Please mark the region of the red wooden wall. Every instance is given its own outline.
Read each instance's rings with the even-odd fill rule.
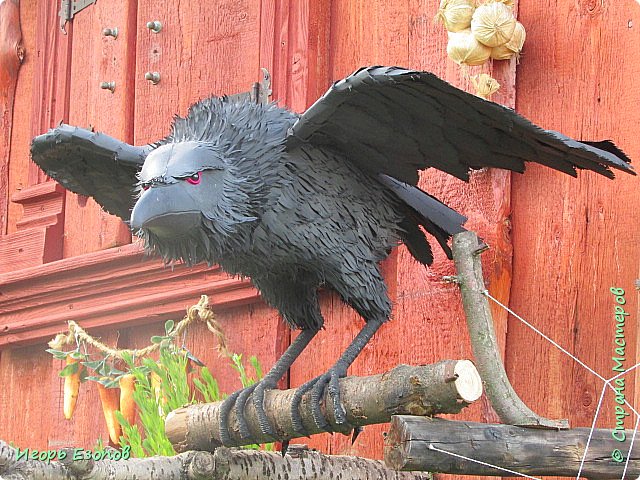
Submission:
[[[120,347],[141,346],[161,330],[164,318],[177,318],[204,293],[209,293],[233,351],[258,357],[269,368],[291,339],[275,312],[262,304],[251,285],[204,267],[166,269],[158,261],[145,259],[122,223],[103,212],[89,199],[64,192],[28,162],[29,138],[64,120],[142,145],[167,133],[172,114],[183,114],[191,103],[207,95],[247,91],[265,66],[272,75],[274,100],[301,112],[335,80],[366,64],[393,64],[432,71],[460,87],[469,86],[459,68],[445,57],[446,33],[432,22],[438,2],[417,0],[381,2],[358,0],[220,0],[208,3],[140,0],[100,1],[77,14],[63,36],[58,27],[57,6],[33,0],[21,0],[19,8],[25,58],[18,75],[12,117],[0,123],[5,140],[0,146],[0,213],[8,212],[0,224],[0,378],[6,387],[0,390],[0,438],[33,448],[53,448],[69,442],[89,448],[105,432],[95,392],[83,390],[74,422],[62,421],[60,364],[43,351],[46,342],[71,318]],[[496,171],[477,172],[469,185],[433,171],[423,175],[422,186],[469,217],[468,225],[492,247],[483,260],[490,292],[605,376],[611,372],[614,327],[610,286],[624,287],[631,316],[626,328],[627,367],[636,362],[637,300],[633,285],[640,263],[640,249],[635,237],[640,214],[637,178],[621,178],[613,182],[585,173],[577,180],[532,166],[523,176]],[[612,138],[633,158],[640,159],[640,146],[633,132],[640,120],[640,66],[628,57],[640,40],[640,6],[632,1],[519,1],[518,11],[529,35],[521,64],[498,62],[485,68],[504,85],[494,100],[513,107],[539,124],[582,139]],[[455,270],[440,252],[432,269],[421,268],[400,247],[383,266],[395,303],[394,320],[383,327],[350,370],[355,374],[379,373],[401,362],[416,364],[472,356],[456,287],[440,280]],[[573,425],[590,425],[602,384],[498,307],[495,316],[508,371],[519,394],[542,414],[570,419]],[[290,372],[290,385],[298,385],[330,366],[363,323],[331,294],[322,296],[326,327]],[[380,457],[384,427],[368,427],[353,446],[343,436],[316,435],[309,443],[326,451]],[[187,345],[216,372],[227,392],[239,387],[235,373],[215,354],[213,337],[198,328],[188,334]],[[464,414],[465,418],[496,420],[484,400]],[[613,398],[606,397],[601,425],[611,427]],[[161,20],[164,29],[156,35],[145,27],[148,20]],[[162,80],[155,86],[143,78],[146,72],[159,72]],[[118,39],[101,36],[105,27],[119,29]],[[100,88],[102,81],[116,82],[114,93]],[[633,378],[628,379],[627,399],[634,401]]]

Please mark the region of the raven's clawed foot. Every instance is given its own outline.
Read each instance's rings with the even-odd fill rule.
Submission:
[[[328,394],[328,399],[331,403],[327,408],[331,408],[337,425],[346,425],[346,412],[340,398],[339,379],[345,376],[347,368],[338,363],[324,374],[313,379],[304,384],[297,389],[293,399],[291,413],[292,423],[297,434],[307,436],[311,435],[303,424],[299,411],[300,403],[304,394],[311,390],[311,407],[313,418],[317,428],[329,432],[334,431],[323,413],[321,409],[321,403],[325,395],[325,389]]]
[[[281,440],[277,435],[273,427],[268,420],[264,407],[264,399],[265,391],[276,388],[276,383],[270,381],[265,378],[257,383],[239,391],[235,392],[225,399],[220,409],[220,436],[223,444],[231,447],[234,443],[231,438],[229,420],[231,411],[235,408],[236,414],[238,420],[240,437],[244,440],[251,440],[251,434],[245,416],[245,408],[250,395],[257,414],[259,426],[262,434],[270,437],[274,441]]]

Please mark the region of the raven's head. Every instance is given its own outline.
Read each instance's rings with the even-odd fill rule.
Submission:
[[[217,186],[221,183],[224,163],[207,143],[193,141],[162,145],[148,156],[139,175],[140,196],[132,212],[131,219],[131,227],[135,229],[145,229],[161,237],[181,237],[200,225],[200,219],[203,211],[209,210],[222,190]]]
[[[275,107],[245,103],[236,104],[217,98],[210,98],[194,104],[185,118],[176,118],[170,135],[149,153],[139,174],[139,197],[133,209],[130,224],[135,233],[144,240],[147,248],[157,251],[166,261],[182,260],[190,264],[202,262],[217,263],[225,256],[246,248],[251,230],[273,195],[273,187],[282,181],[279,173],[286,130],[294,119],[291,114]]]
[[[140,196],[133,209],[130,222],[131,226],[146,242],[148,247],[154,248],[167,260],[182,259],[190,263],[210,260],[212,243],[207,226],[207,220],[216,220],[222,230],[229,230],[224,226],[225,218],[219,214],[223,192],[225,162],[210,144],[197,141],[186,141],[162,145],[149,154],[139,175]]]

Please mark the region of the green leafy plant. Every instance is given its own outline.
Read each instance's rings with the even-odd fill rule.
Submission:
[[[195,392],[190,389],[188,381],[188,364],[195,364],[199,370],[194,373],[192,380],[196,390],[200,392],[206,402],[217,402],[227,397],[220,392],[218,383],[208,368],[184,348],[178,348],[168,335],[174,325],[169,321],[164,325],[167,335],[152,337],[151,342],[160,343],[160,353],[158,361],[148,358],[142,359],[141,365],[136,365],[134,360],[130,355],[124,354],[123,359],[137,380],[133,397],[138,407],[139,424],[130,424],[118,411],[116,415],[122,427],[123,432],[121,446],[130,445],[132,456],[139,457],[158,455],[170,456],[176,453],[168,439],[164,428],[166,415],[177,408],[196,403]],[[242,361],[242,356],[235,354],[231,357],[232,365],[239,375],[243,386],[250,386],[262,377],[262,371],[259,361],[253,355],[248,361],[255,373],[255,377],[250,375]],[[273,444],[267,444],[263,446],[255,445],[246,447],[256,449],[261,448],[273,450]]]
[[[209,369],[186,349],[175,345],[173,331],[176,323],[170,320],[165,323],[165,334],[151,337],[152,344],[158,345],[159,357],[157,361],[149,357],[135,359],[130,351],[119,351],[119,359],[110,354],[100,354],[98,359],[80,351],[80,343],[75,350],[67,352],[53,348],[48,350],[55,358],[66,359],[69,355],[80,362],[65,366],[60,373],[61,376],[68,376],[77,372],[81,364],[87,368],[82,369],[82,381],[93,381],[101,384],[108,388],[117,388],[121,379],[126,375],[133,375],[135,379],[135,388],[132,395],[137,407],[138,422],[129,421],[119,410],[115,412],[116,419],[122,428],[120,443],[121,447],[130,446],[132,457],[143,457],[156,455],[171,456],[176,454],[165,432],[165,420],[169,412],[181,407],[197,403],[196,396],[197,391],[207,403],[223,400],[227,395],[221,392],[217,381]],[[243,388],[252,385],[262,378],[262,368],[256,357],[252,355],[248,360],[249,369],[245,364],[241,354],[232,354],[230,358],[232,367],[237,371]],[[273,450],[274,444],[252,445],[244,448]],[[195,389],[191,389],[188,379],[191,365],[195,366],[190,378]],[[100,437],[98,446],[105,445]]]

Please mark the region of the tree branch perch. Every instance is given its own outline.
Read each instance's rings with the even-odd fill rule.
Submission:
[[[419,472],[400,472],[388,469],[381,461],[345,456],[331,456],[311,451],[296,451],[294,455],[283,456],[279,453],[247,450],[232,450],[221,447],[215,453],[190,451],[171,457],[154,457],[125,460],[73,461],[71,455],[67,456],[64,462],[47,462],[34,460],[15,460],[15,449],[0,440],[0,477],[4,480],[126,480],[134,478],[141,480],[153,479],[172,480],[245,480],[286,478],[290,480],[368,480],[373,478],[383,480],[431,480],[430,474]]]
[[[480,254],[487,246],[480,243],[476,234],[470,230],[454,235],[452,246],[453,256],[471,343],[477,367],[484,384],[487,397],[502,422],[514,425],[565,429],[569,427],[567,420],[554,420],[545,418],[537,414],[527,407],[514,390],[508,379],[500,353],[488,300],[482,293],[487,289],[484,284]]]
[[[457,413],[481,396],[482,389],[479,375],[473,364],[467,360],[445,360],[432,365],[418,367],[401,365],[386,373],[367,377],[347,377],[340,380],[341,397],[347,413],[347,423],[353,427],[388,422],[393,414],[432,415],[442,413]],[[221,445],[219,434],[219,411],[221,402],[193,405],[176,410],[167,417],[165,430],[176,451],[197,450],[212,451]],[[295,390],[269,390],[265,396],[265,409],[270,422],[282,438],[296,438],[291,420],[290,411]],[[253,438],[249,441],[240,439],[235,409],[231,414],[230,423],[232,438],[238,446],[250,443],[264,443],[272,440],[260,432],[255,409],[250,398],[245,409],[245,417]],[[310,399],[311,391],[303,397],[300,409],[303,423],[311,433],[321,433],[314,423],[311,411]],[[330,410],[326,412],[330,424],[336,431],[340,431]]]

